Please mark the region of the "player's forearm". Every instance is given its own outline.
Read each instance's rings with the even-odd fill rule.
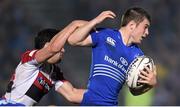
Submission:
[[[54,36],[51,40],[49,44],[48,44],[43,48],[38,51],[35,57],[37,62],[40,63],[46,60],[58,52],[61,51],[61,50],[64,46],[65,42],[66,44],[67,39],[74,30],[78,27],[77,22],[76,24],[74,20],[72,23],[71,23],[61,31]]]
[[[83,95],[85,91],[85,89],[78,89],[74,88],[70,82],[67,81],[65,82],[59,86],[57,84],[56,89],[56,91],[61,94],[69,101],[73,103],[80,103],[82,101]]]
[[[72,95],[69,95],[68,99],[67,97],[68,101],[69,101],[73,103],[81,103],[82,101],[85,90],[83,89],[78,89],[74,88],[73,91]]]
[[[75,29],[78,27],[77,22],[76,24],[74,20],[72,23],[71,23],[60,32],[52,39],[50,43],[51,43],[51,47],[52,51],[57,52],[61,50],[64,46],[64,45],[66,42],[68,38],[71,34],[71,33],[75,31]]]
[[[68,39],[68,43],[72,45],[76,45],[80,42],[81,42],[86,39],[89,35],[89,33],[96,25],[97,24],[95,20],[93,20],[88,22],[82,26],[79,27],[72,33]]]
[[[83,42],[89,35],[89,33],[95,26],[103,21],[108,18],[114,19],[116,15],[111,11],[105,11],[103,12],[96,17],[92,20],[88,22],[88,23],[83,26],[79,27],[76,31],[72,33],[70,37],[68,38],[68,42],[72,45],[77,45],[79,44],[80,46],[80,42]]]

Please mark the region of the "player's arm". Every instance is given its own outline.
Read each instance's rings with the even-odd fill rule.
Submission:
[[[69,44],[73,45],[74,46],[88,46],[92,45],[92,42],[90,34],[89,34],[92,29],[98,24],[100,23],[107,18],[113,18],[111,19],[115,18],[116,15],[111,11],[105,11],[103,12],[95,18],[90,21],[86,22],[85,24],[81,26],[72,33],[68,39]]]
[[[141,79],[137,81],[140,83],[146,84],[144,85],[143,86],[143,87],[135,89],[136,88],[130,88],[130,92],[134,95],[140,95],[148,91],[154,87],[157,83],[157,76],[156,67],[155,65],[152,72],[148,67],[145,67],[145,69],[140,71],[141,73],[140,72],[139,76]]]
[[[74,21],[72,22],[61,31],[54,36],[49,43],[44,46],[45,47],[37,51],[36,55],[35,56],[36,61],[39,63],[43,62],[58,52],[64,47],[64,43],[65,44],[67,39],[70,35],[76,28],[80,26],[79,22],[78,24],[77,21]]]
[[[73,103],[80,103],[82,101],[84,92],[85,92],[85,89],[78,89],[74,88],[70,82],[66,81],[63,83],[63,85],[56,89],[57,92],[61,94],[69,101]]]

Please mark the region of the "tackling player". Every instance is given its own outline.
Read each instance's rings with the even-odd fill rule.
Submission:
[[[56,64],[60,62],[64,53],[64,48],[63,48],[66,41],[69,36],[77,27],[81,26],[81,21],[74,21],[71,23],[61,31],[53,29],[45,29],[39,32],[36,38],[35,39],[35,48],[36,49],[27,51],[21,56],[21,60],[18,66],[16,67],[14,75],[13,75],[11,80],[8,85],[8,87],[6,93],[3,97],[3,101],[9,102],[10,105],[13,102],[24,104],[24,105],[29,106],[33,105],[39,102],[43,96],[47,94],[54,85],[56,90],[56,91],[61,94],[68,100],[71,102],[77,103],[81,102],[83,96],[84,90],[82,89],[77,89],[72,86],[68,81],[64,79],[63,75],[60,69]]]

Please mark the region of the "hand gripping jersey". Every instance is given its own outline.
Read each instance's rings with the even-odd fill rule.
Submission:
[[[88,88],[83,97],[83,102],[82,100],[81,105],[107,105],[111,106],[118,105],[118,94],[120,90],[125,82],[127,71],[127,69],[129,65],[134,58],[140,55],[143,55],[143,52],[139,49],[137,45],[133,44],[131,46],[127,46],[123,43],[121,35],[119,31],[118,30],[108,29],[98,29],[98,31],[94,32],[91,33],[92,43],[93,41],[92,52],[92,61],[90,75],[88,84]]]
[[[38,102],[39,102],[42,97],[49,92],[52,87],[57,84],[60,86],[63,84],[64,79],[62,73],[61,71],[60,73],[60,68],[55,65],[42,64],[38,64],[35,58],[35,53],[36,55],[37,50],[32,50],[34,51],[29,51],[25,52],[22,56],[21,61],[17,67],[15,71],[15,73],[12,78],[8,85],[7,91],[4,97],[5,97],[6,100],[9,100],[24,104],[25,105],[33,105]]]

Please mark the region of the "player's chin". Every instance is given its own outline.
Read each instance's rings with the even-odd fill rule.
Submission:
[[[140,40],[135,42],[137,44],[141,44],[143,42]]]
[[[56,64],[61,62],[61,60],[55,60],[57,61],[49,62],[51,64]]]
[[[143,40],[143,38],[139,39],[140,40],[136,42],[139,44],[141,44]]]
[[[61,52],[60,52],[59,55],[60,60],[63,56],[65,54]]]

